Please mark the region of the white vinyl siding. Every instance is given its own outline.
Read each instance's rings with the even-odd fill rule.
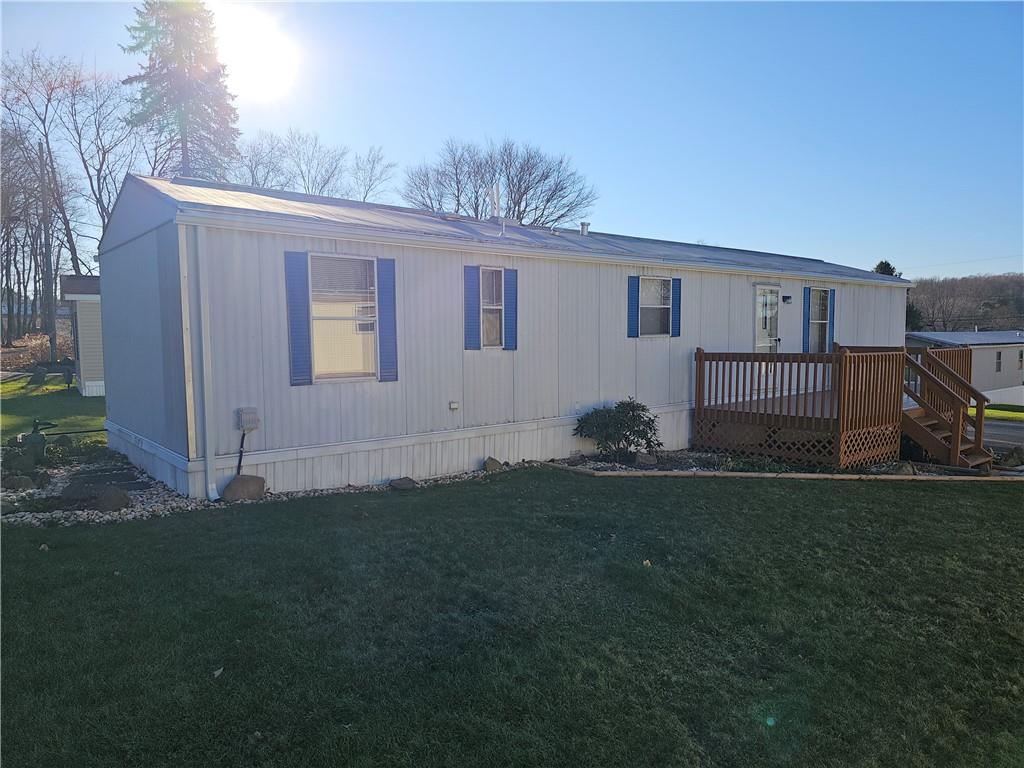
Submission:
[[[503,347],[503,342],[504,309],[503,304],[503,270],[483,267],[480,271],[481,297],[481,347]]]
[[[372,376],[376,374],[376,308],[374,262],[366,259],[313,255],[310,259],[310,280],[314,377],[320,379]]]
[[[640,281],[639,322],[639,332],[640,336],[657,335],[668,335],[670,331],[671,311],[671,279],[641,277]]]

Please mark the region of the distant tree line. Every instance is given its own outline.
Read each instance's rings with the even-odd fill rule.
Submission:
[[[397,167],[378,145],[356,154],[345,146],[326,143],[315,133],[292,127],[282,134],[262,131],[243,139],[237,128],[238,115],[226,83],[226,68],[218,61],[212,13],[202,3],[144,0],[127,32],[126,52],[140,56],[139,71],[123,79],[87,70],[81,65],[33,50],[3,57],[0,270],[4,346],[32,331],[48,331],[55,349],[54,309],[61,272],[93,273],[97,243],[108,221],[122,181],[127,171],[157,176],[182,175],[316,195],[378,201],[392,193],[420,208],[485,218],[494,214],[523,223],[550,226],[585,216],[597,195],[567,157],[546,154],[536,147],[507,140],[497,145],[448,140],[435,160],[407,170],[401,190],[392,187]],[[501,190],[502,210],[492,212],[490,190],[496,182]]]

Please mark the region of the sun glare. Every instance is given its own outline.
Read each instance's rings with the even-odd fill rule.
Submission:
[[[296,83],[300,63],[300,49],[281,29],[277,19],[269,12],[251,4],[219,2],[210,4],[214,14],[220,62],[226,66],[228,89],[241,101],[269,103],[284,100]]]

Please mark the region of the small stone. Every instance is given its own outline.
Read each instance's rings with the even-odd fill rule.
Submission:
[[[638,466],[653,466],[657,465],[657,457],[651,454],[644,452],[638,452],[634,458],[634,464]]]
[[[397,490],[411,490],[417,488],[417,483],[412,478],[406,477],[394,478],[389,483],[390,487]]]
[[[16,475],[7,479],[4,483],[5,490],[12,491],[19,491],[35,489],[36,485],[30,477],[22,475]]]
[[[130,505],[131,499],[129,495],[124,489],[111,485],[103,488],[99,492],[96,498],[95,507],[99,512],[112,512],[120,510]]]
[[[73,445],[73,441],[70,435],[64,434],[56,436],[53,442],[54,445],[62,447],[70,447]]]
[[[897,462],[890,473],[894,475],[916,475],[917,472],[914,466],[909,462]]]
[[[652,563],[649,559],[645,559],[643,562],[644,567],[648,568],[652,567]]]
[[[494,457],[489,457],[484,461],[483,468],[486,472],[494,472],[502,470],[504,467],[503,463]]]
[[[22,436],[20,435],[16,435],[9,438],[6,442],[7,448],[20,448],[22,444],[21,442]]]
[[[265,478],[253,475],[237,475],[227,485],[221,495],[224,501],[231,502],[246,500],[257,500],[263,497],[266,491]]]
[[[40,551],[49,551],[49,548],[47,544],[44,543],[40,545],[39,550]]]

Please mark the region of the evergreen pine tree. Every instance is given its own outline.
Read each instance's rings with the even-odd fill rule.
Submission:
[[[167,166],[167,172],[203,178],[220,179],[237,152],[237,113],[225,83],[225,67],[218,62],[212,14],[202,2],[157,0],[146,0],[136,11],[136,22],[126,28],[133,42],[123,48],[126,52],[143,54],[146,58],[138,73],[123,82],[140,86],[130,119],[133,124],[176,139],[176,161]]]

